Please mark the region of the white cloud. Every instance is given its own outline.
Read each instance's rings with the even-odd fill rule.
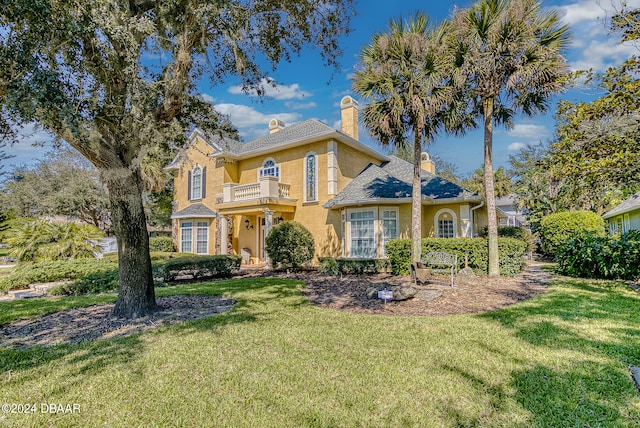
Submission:
[[[591,68],[595,71],[604,71],[608,68],[620,64],[637,52],[636,48],[629,43],[621,44],[618,41],[610,39],[593,41],[585,47],[580,58],[572,63],[572,69],[577,70],[583,70]]]
[[[304,103],[287,101],[285,104],[286,107],[293,110],[298,110],[305,109],[314,108],[317,106],[315,102],[310,102]]]
[[[214,104],[215,100],[215,98],[208,94],[204,93],[203,93],[199,95],[201,96],[201,98],[206,102],[208,102],[212,104]]]
[[[590,69],[600,72],[619,64],[637,52],[634,47],[629,44],[619,44],[620,35],[610,32],[608,19],[619,9],[620,1],[614,0],[578,0],[570,4],[554,7],[562,17],[562,21],[570,26],[571,41],[567,57],[573,70]],[[632,9],[640,7],[640,0],[626,0],[627,8]]]
[[[548,136],[552,133],[544,126],[540,125],[528,124],[515,124],[512,129],[508,130],[508,136],[519,138],[531,140],[538,140]]]
[[[306,97],[310,97],[312,94],[301,89],[299,84],[295,83],[290,85],[279,85],[272,79],[262,79],[260,83],[264,91],[265,96],[278,100],[304,99]],[[229,87],[228,92],[232,94],[245,94],[245,93],[240,85]],[[257,91],[251,89],[247,94],[251,96],[257,96]]]
[[[9,165],[32,164],[36,161],[42,159],[45,152],[49,151],[53,146],[54,137],[46,131],[36,128],[35,124],[31,123],[26,125],[19,130],[18,143],[13,145],[9,145],[2,150],[7,154],[14,157],[2,161],[2,165]]]
[[[246,137],[252,132],[249,128],[255,127],[257,125],[264,125],[260,135],[265,135],[268,131],[268,124],[270,120],[275,118],[283,121],[285,125],[289,125],[299,120],[302,116],[297,113],[283,113],[265,114],[260,112],[249,106],[236,104],[229,104],[223,103],[216,105],[216,110],[224,114],[229,115],[233,124],[241,130],[241,134]]]
[[[559,6],[557,8],[562,16],[562,20],[569,25],[573,25],[587,21],[593,21],[604,16],[605,12],[599,0],[583,0],[564,6]]]
[[[522,149],[527,146],[526,144],[519,142],[514,142],[507,147],[509,151],[517,151]]]

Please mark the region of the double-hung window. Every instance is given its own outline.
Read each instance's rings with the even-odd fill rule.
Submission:
[[[389,240],[393,239],[398,238],[399,234],[398,227],[398,211],[394,209],[388,210],[384,208],[381,212],[382,240],[381,255],[384,256],[386,255],[386,246]]]
[[[377,258],[376,231],[376,220],[375,211],[372,210],[368,211],[353,211],[349,213],[350,233],[350,245],[351,243],[350,253],[351,257],[362,258]]]
[[[180,230],[181,240],[180,251],[186,253],[192,253],[193,229],[193,223],[190,221],[182,221],[180,224]]]
[[[201,199],[202,195],[202,169],[197,165],[192,172],[192,192],[191,199]]]
[[[198,221],[196,224],[196,254],[208,254],[208,243],[209,223],[205,221]]]

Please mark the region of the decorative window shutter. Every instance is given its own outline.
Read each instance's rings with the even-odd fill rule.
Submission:
[[[206,196],[206,166],[202,168],[201,183],[201,197],[203,200]]]
[[[191,171],[188,171],[188,200],[190,200],[192,199],[191,194],[192,179],[192,175]]]

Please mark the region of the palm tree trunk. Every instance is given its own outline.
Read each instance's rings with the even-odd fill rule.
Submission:
[[[422,144],[421,140],[422,134],[422,130],[414,129],[414,168],[412,192],[412,254],[411,258],[413,263],[420,261],[422,249],[421,240],[421,160]]]
[[[156,304],[149,249],[149,242],[146,227],[146,220],[142,200],[143,183],[138,170],[132,170],[128,168],[108,169],[103,174],[108,189],[113,223],[118,245],[119,275],[119,288],[118,297],[112,315],[118,317],[134,318],[145,315],[156,308]]]
[[[492,131],[494,102],[493,98],[483,99],[484,131],[484,176],[488,221],[488,255],[489,261],[488,272],[489,276],[499,276],[499,267],[498,236],[496,210],[494,183],[494,176],[492,166]]]

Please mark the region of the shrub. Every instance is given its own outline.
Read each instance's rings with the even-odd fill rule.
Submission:
[[[344,274],[362,274],[379,273],[388,269],[390,262],[386,259],[359,259],[337,258],[323,257],[319,259],[320,266],[319,269],[321,273],[337,275],[341,273]]]
[[[155,237],[149,239],[149,246],[150,252],[174,252],[174,247],[172,238],[168,237]]]
[[[314,254],[314,241],[310,232],[302,225],[294,221],[285,221],[271,229],[266,239],[266,250],[274,265],[279,265],[284,268],[300,269],[303,264],[312,261]]]
[[[59,260],[94,257],[94,253],[100,250],[95,243],[105,235],[94,226],[85,224],[81,225],[74,223],[54,224],[45,220],[37,220],[22,225],[8,232],[5,240],[12,248],[10,256],[22,261]]]
[[[572,239],[558,251],[556,258],[558,271],[565,275],[576,277],[606,279],[614,279],[635,280],[640,278],[640,234],[633,231],[618,237],[598,236],[592,233],[585,233]]]
[[[72,260],[32,262],[25,262],[18,264],[16,268],[8,275],[0,280],[0,291],[7,291],[13,289],[17,289],[26,288],[29,284],[65,280],[76,280],[94,274],[106,272],[115,269],[117,272],[117,263],[106,260],[92,259],[74,259]]]
[[[597,236],[603,237],[605,235],[604,220],[595,213],[586,211],[573,211],[552,214],[542,218],[540,224],[540,229],[541,249],[542,253],[548,256],[554,256],[560,248],[568,242],[575,236],[584,232],[590,232]]]
[[[498,226],[498,236],[501,237],[518,239],[524,241],[527,245],[526,252],[534,252],[536,249],[536,239],[532,232],[528,229],[524,227],[506,226]],[[488,235],[488,230],[487,225],[481,229],[479,236],[485,239]]]
[[[214,255],[212,256],[199,256],[175,258],[158,265],[157,270],[157,275],[167,282],[175,281],[179,276],[190,275],[195,279],[215,278],[231,276],[239,271],[242,257],[234,255]]]
[[[422,240],[422,254],[437,251],[442,251],[458,255],[459,267],[463,267],[466,255],[468,259],[468,266],[478,273],[488,273],[488,244],[486,239],[480,238],[454,238],[450,239],[438,238],[427,238]],[[525,242],[517,239],[509,238],[499,238],[500,275],[511,276],[517,275],[522,270],[526,248]],[[396,239],[390,241],[386,248],[386,252],[389,258],[392,274],[409,274],[411,258],[411,241],[407,239]]]

